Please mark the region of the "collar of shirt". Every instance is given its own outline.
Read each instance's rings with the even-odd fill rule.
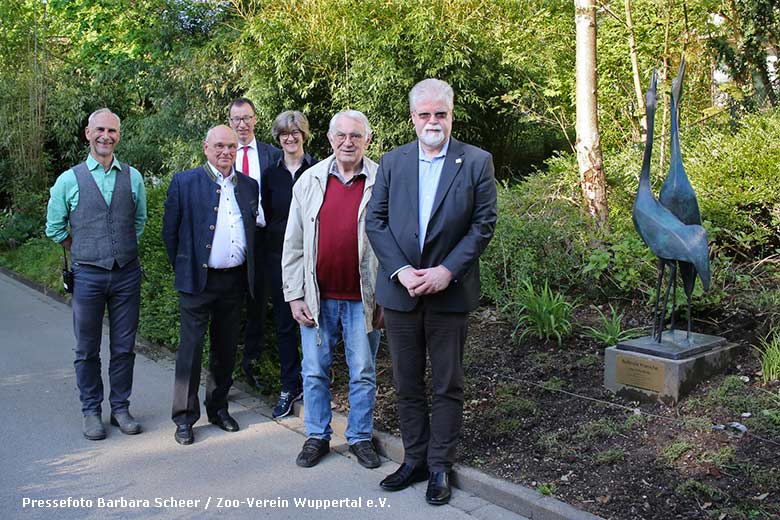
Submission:
[[[448,151],[449,143],[449,138],[444,145],[439,153],[429,160],[422,147],[422,145],[418,140],[418,160],[421,161],[429,162],[429,163],[433,162],[437,159],[445,157]]]
[[[248,147],[251,149],[255,150],[257,149],[257,145],[256,138],[253,138],[250,142],[245,145],[240,143],[238,145],[238,149],[243,151],[244,147]]]
[[[233,186],[237,186],[237,178],[235,174],[235,169],[232,169],[230,174],[226,177],[213,165],[208,161],[204,166],[204,168],[214,182],[221,184],[226,180],[230,180]]]
[[[331,162],[328,170],[328,174],[334,176],[341,181],[344,185],[348,185],[352,183],[355,179],[361,176],[367,176],[367,171],[365,161],[362,162],[361,170],[350,178],[347,182],[339,170],[337,160],[336,162],[335,157]]]
[[[103,166],[89,153],[86,162],[87,166],[90,171],[94,171],[98,166]],[[105,175],[109,173],[115,169],[121,171],[121,166],[115,155],[113,154],[112,163],[109,169],[104,171]]]

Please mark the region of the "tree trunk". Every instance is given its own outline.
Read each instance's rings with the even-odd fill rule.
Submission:
[[[631,0],[625,0],[625,8],[626,22],[629,38],[629,46],[633,80],[637,103],[636,115],[638,116],[640,124],[640,142],[644,143],[646,141],[647,125],[646,112],[639,71],[638,60],[632,19],[631,14]]]
[[[596,10],[592,0],[574,0],[576,32],[576,147],[581,186],[585,203],[589,214],[596,219],[599,224],[603,225],[607,223],[608,211],[606,193],[606,185],[598,124],[596,49]]]

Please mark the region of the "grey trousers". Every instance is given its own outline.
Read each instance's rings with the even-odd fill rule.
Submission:
[[[431,471],[450,471],[454,462],[456,445],[460,435],[464,397],[463,368],[463,354],[467,330],[467,313],[440,312],[427,309],[423,300],[412,312],[401,312],[385,309],[385,319],[397,397],[397,407],[405,453],[404,462],[413,466],[419,466],[426,463]],[[429,412],[425,381],[426,357],[430,358],[432,397]]]

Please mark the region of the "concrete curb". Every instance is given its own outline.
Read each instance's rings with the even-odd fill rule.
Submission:
[[[552,497],[543,496],[533,489],[490,476],[473,468],[457,464],[452,471],[452,483],[456,488],[480,498],[485,501],[532,520],[604,520],[597,516],[578,509]],[[268,399],[255,395],[247,384],[236,381],[230,395],[231,400],[271,419],[272,404]],[[374,435],[374,442],[380,454],[399,464],[403,462],[404,451],[401,439],[388,433],[376,431]],[[70,304],[69,299],[41,284],[30,280],[1,266],[0,272],[32,289],[52,298],[61,303]],[[331,424],[334,431],[333,450],[351,458],[344,437],[347,421],[345,416],[334,411]],[[175,354],[169,350],[139,337],[136,342],[140,352],[155,360],[162,358],[172,362],[175,358]],[[276,421],[280,424],[305,436],[305,430],[303,426],[303,408],[301,402],[296,402],[291,416],[297,420],[290,421],[287,417]]]
[[[533,520],[604,520],[597,516],[581,510],[554,498],[542,495],[533,489],[490,476],[474,468],[456,464],[452,473],[452,484],[457,488],[510,511]],[[403,462],[404,451],[401,439],[389,433],[374,431],[374,442],[380,454],[399,464]],[[331,425],[336,435],[343,436],[346,428],[346,417],[334,411]],[[304,407],[299,403],[295,403],[294,415],[302,420]]]

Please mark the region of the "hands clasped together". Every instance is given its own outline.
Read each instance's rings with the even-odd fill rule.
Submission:
[[[437,293],[447,288],[452,279],[452,274],[446,267],[440,265],[432,268],[416,269],[409,267],[404,269],[397,274],[398,280],[407,290],[411,297],[415,297]]]

